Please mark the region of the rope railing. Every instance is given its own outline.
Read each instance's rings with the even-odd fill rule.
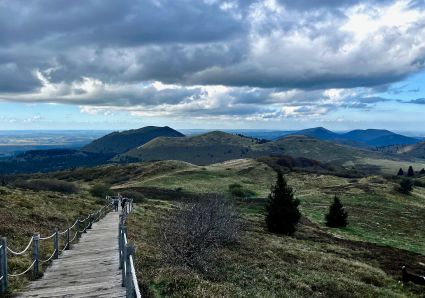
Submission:
[[[33,241],[33,237],[32,236],[27,246],[24,250],[20,252],[16,252],[9,247],[7,247],[7,250],[11,253],[16,256],[19,256],[25,254],[30,247]]]
[[[34,260],[32,264],[24,271],[22,273],[16,274],[8,274],[9,277],[16,277],[21,276],[29,272],[33,267],[36,264],[36,260]]]
[[[33,278],[35,279],[39,277],[39,268],[40,264],[45,264],[55,259],[58,259],[59,255],[65,251],[71,249],[70,245],[84,233],[89,229],[91,229],[93,223],[98,221],[106,215],[111,210],[112,204],[110,201],[109,204],[104,206],[95,212],[90,214],[85,219],[77,219],[72,226],[61,232],[57,228],[52,235],[46,237],[42,237],[38,234],[35,234],[31,237],[29,242],[25,249],[19,252],[12,249],[7,245],[7,238],[0,238],[0,294],[4,294],[8,292],[8,277],[17,277],[25,275],[32,270]],[[8,272],[8,253],[15,257],[21,256],[28,252],[32,246],[32,263],[25,271],[16,274]],[[40,241],[45,241],[47,240],[53,240],[54,249],[51,255],[45,260],[41,260],[39,251],[40,249]],[[64,247],[60,250],[59,240],[59,236],[64,236]],[[72,239],[70,239],[71,230],[75,228],[75,233]],[[80,226],[81,222],[84,224]]]
[[[44,264],[45,263],[47,263],[52,260],[55,255],[57,251],[56,249],[55,249],[50,257],[46,260],[41,260],[40,262]]]
[[[128,243],[127,234],[127,229],[125,225],[128,216],[133,210],[133,200],[125,198],[120,197],[120,201],[127,200],[123,206],[122,211],[120,215],[119,230],[119,254],[120,268],[122,271],[122,286],[126,288],[126,297],[135,298],[141,298],[140,290],[138,285],[135,267],[133,257],[135,253],[134,246]]]

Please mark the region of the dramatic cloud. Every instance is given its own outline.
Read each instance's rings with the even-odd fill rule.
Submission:
[[[80,105],[82,111],[88,113],[118,109],[137,115],[175,115],[195,117],[242,117],[254,119],[266,119],[284,117],[302,117],[322,115],[340,108],[367,109],[388,100],[374,94],[374,90],[389,88],[390,84],[425,69],[425,8],[421,0],[366,0],[360,1],[338,0],[129,0],[116,1],[82,0],[69,1],[61,0],[8,1],[0,0],[0,100],[20,102],[51,102]]]

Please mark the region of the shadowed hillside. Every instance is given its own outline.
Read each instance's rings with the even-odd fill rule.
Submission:
[[[271,155],[289,155],[295,157],[306,157],[325,162],[334,161],[344,161],[369,154],[377,154],[372,152],[346,146],[303,136],[293,136],[285,137],[273,142],[261,143],[254,139],[229,134],[217,131],[201,135],[183,138],[158,138],[138,148],[132,150],[122,155],[117,159],[127,157],[144,161],[173,159],[185,161],[200,165],[240,158],[252,158]]]
[[[173,129],[167,126],[163,127],[148,126],[139,129],[120,132],[114,132],[94,141],[82,148],[82,151],[87,152],[96,153],[119,154],[140,146],[158,137],[183,137],[184,135]]]

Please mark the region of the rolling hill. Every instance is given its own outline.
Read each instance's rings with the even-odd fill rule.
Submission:
[[[184,161],[200,165],[204,165],[233,159],[244,158],[254,158],[272,155],[289,155],[295,157],[305,157],[325,162],[330,162],[337,161],[344,162],[351,159],[377,153],[303,136],[291,136],[282,138],[276,141],[264,143],[260,143],[255,139],[230,134],[218,131],[215,131],[200,135],[182,138],[174,138],[160,137],[115,158],[115,161],[130,159],[142,161],[161,160],[171,159]]]
[[[353,130],[346,133],[336,133],[321,127],[302,130],[292,133],[292,135],[303,135],[323,140],[327,140],[359,147],[378,147],[380,146],[414,144],[420,141],[418,139],[401,135],[387,130],[375,129],[357,130]]]
[[[139,129],[120,132],[114,132],[98,139],[94,141],[82,148],[83,153],[84,152],[107,154],[120,154],[142,145],[158,137],[183,137],[184,135],[173,129],[167,126],[163,127],[148,126]]]

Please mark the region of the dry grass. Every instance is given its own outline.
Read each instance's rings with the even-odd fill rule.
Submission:
[[[25,248],[32,235],[39,233],[44,237],[51,235],[56,227],[62,230],[69,226],[78,218],[82,218],[100,207],[101,201],[95,199],[86,193],[66,195],[58,192],[42,191],[34,191],[0,187],[0,235],[7,238],[9,247],[16,251],[20,251]],[[18,273],[23,271],[32,263],[31,258],[31,248],[28,254],[20,257],[14,257],[9,255],[9,271],[13,273]],[[47,259],[53,251],[53,240],[40,241],[40,247],[41,259]],[[18,278],[10,277],[10,288],[15,291],[23,288],[31,275],[31,274]],[[63,248],[63,238],[60,244]]]

